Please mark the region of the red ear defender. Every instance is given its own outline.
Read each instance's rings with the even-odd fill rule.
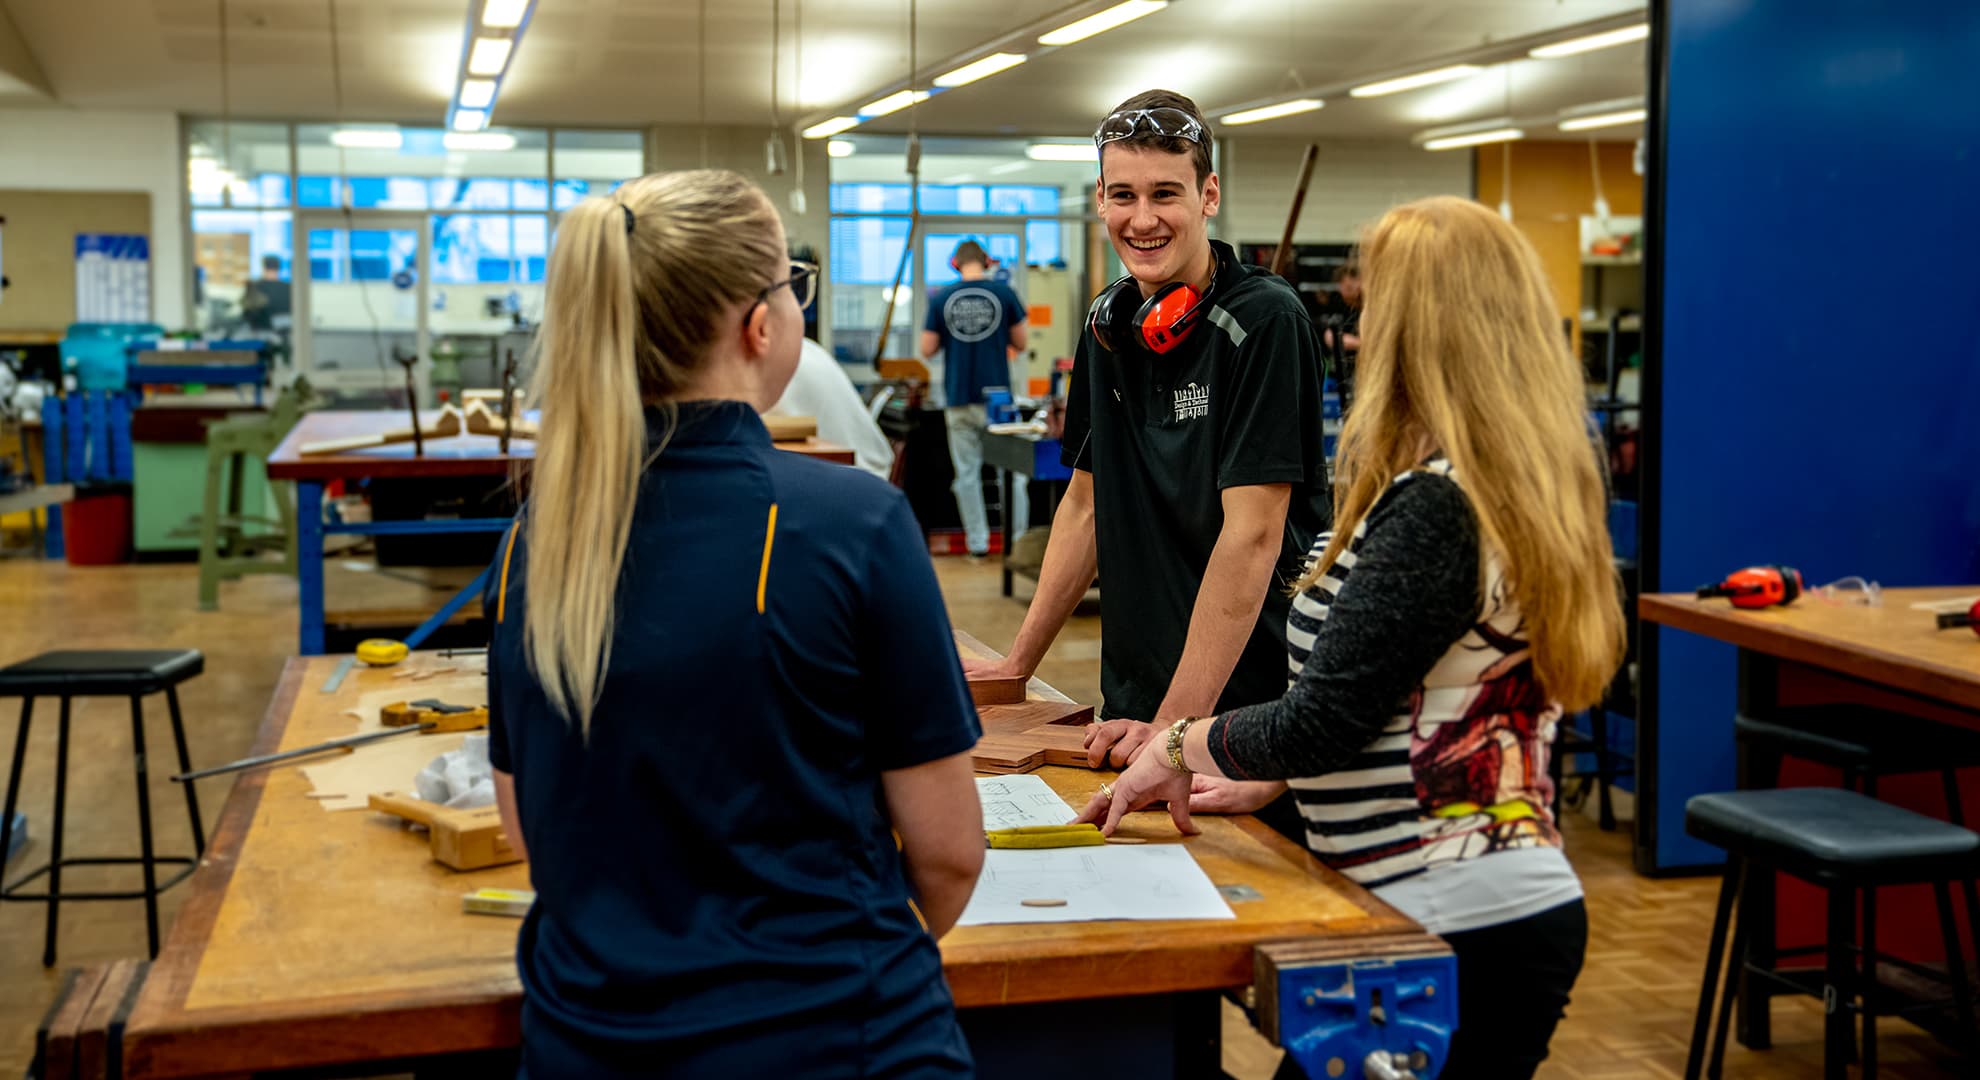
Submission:
[[[1135,323],[1142,343],[1148,350],[1159,355],[1168,353],[1185,341],[1200,318],[1203,296],[1192,286],[1186,283],[1170,283],[1149,298],[1136,315]]]
[[[1753,609],[1791,604],[1805,589],[1800,573],[1792,567],[1768,564],[1738,570],[1721,582],[1699,588],[1696,593],[1699,598],[1728,597],[1735,607]]]

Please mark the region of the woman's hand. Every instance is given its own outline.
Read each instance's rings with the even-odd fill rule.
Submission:
[[[1088,750],[1090,768],[1101,768],[1110,764],[1117,769],[1126,767],[1140,756],[1142,748],[1155,736],[1155,725],[1132,719],[1114,719],[1089,724],[1085,730],[1084,744]]]
[[[1191,813],[1231,814],[1246,814],[1253,813],[1269,804],[1288,788],[1284,781],[1241,781],[1195,773],[1191,777],[1191,793],[1188,804]]]
[[[1190,821],[1191,774],[1171,769],[1162,751],[1158,751],[1140,754],[1112,784],[1110,798],[1106,786],[1091,799],[1074,823],[1100,823],[1103,834],[1112,836],[1125,813],[1146,808],[1166,799],[1169,812],[1179,831],[1185,835],[1195,835],[1198,831]]]

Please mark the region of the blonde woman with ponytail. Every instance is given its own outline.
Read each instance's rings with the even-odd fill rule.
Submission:
[[[1590,435],[1580,371],[1559,333],[1550,289],[1533,248],[1499,216],[1470,200],[1440,196],[1397,207],[1367,231],[1361,250],[1366,292],[1355,401],[1340,438],[1333,533],[1318,539],[1287,623],[1292,683],[1282,699],[1172,724],[1081,817],[1113,830],[1125,812],[1166,800],[1186,831],[1188,812],[1251,812],[1291,786],[1314,854],[1449,941],[1459,957],[1459,1026],[1442,1077],[1527,1077],[1538,1067],[1582,964],[1587,929],[1580,885],[1560,848],[1547,761],[1562,713],[1597,705],[1623,654],[1625,630],[1606,526],[1604,479]]]
[[[522,514],[499,548],[488,594],[490,746],[502,816],[512,844],[527,851],[536,901],[522,924],[517,957],[524,988],[522,1074],[533,1077],[962,1077],[973,1071],[934,943],[959,917],[982,863],[982,826],[967,754],[980,733],[922,537],[901,493],[869,474],[774,449],[757,413],[777,401],[793,374],[816,267],[789,262],[779,217],[761,192],[735,173],[704,171],[645,176],[563,214],[551,259],[533,390],[542,427]]]

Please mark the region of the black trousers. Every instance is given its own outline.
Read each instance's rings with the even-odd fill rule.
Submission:
[[[1549,1044],[1583,964],[1588,932],[1585,904],[1580,899],[1518,921],[1442,936],[1456,953],[1458,964],[1460,1025],[1439,1080],[1523,1080],[1532,1076],[1546,1056]],[[1282,1065],[1275,1080],[1303,1080],[1306,1075],[1289,1056]]]

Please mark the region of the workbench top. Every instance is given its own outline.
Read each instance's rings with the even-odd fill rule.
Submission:
[[[458,874],[431,860],[424,838],[369,810],[329,813],[304,794],[312,787],[294,765],[243,774],[235,781],[204,859],[125,1030],[126,1076],[195,1076],[466,1051],[515,1045],[520,994],[513,955],[520,920],[463,914],[461,895],[480,886],[528,888],[524,864]],[[1202,817],[1188,848],[1214,883],[1249,885],[1261,898],[1232,902],[1235,921],[1115,922],[964,927],[941,943],[946,972],[960,1008],[1249,986],[1254,945],[1307,937],[1354,937],[1415,930],[1410,922],[1252,818]],[[340,659],[326,656],[290,660],[252,752],[266,753],[349,734],[356,721],[341,713],[395,692],[473,704],[485,699],[479,657],[460,662],[460,671],[419,681],[393,680],[392,669],[356,668],[333,694],[320,691]],[[1037,773],[1077,809],[1111,773],[1050,767]],[[1131,815],[1123,833],[1159,843],[1182,843],[1164,811]],[[1135,971],[1139,982],[1122,984],[1123,971]]]

